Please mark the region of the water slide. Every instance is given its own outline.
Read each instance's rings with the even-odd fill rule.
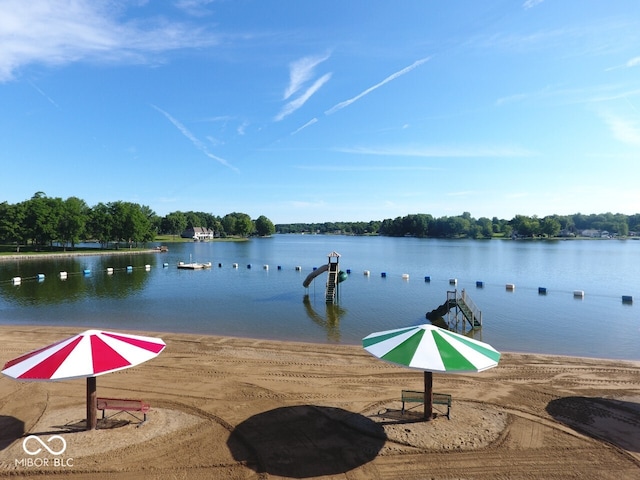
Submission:
[[[326,264],[322,266],[311,272],[306,278],[303,283],[303,287],[306,288],[310,285],[311,281],[318,276],[328,270],[329,266],[330,265]]]
[[[446,315],[449,310],[457,305],[456,299],[448,299],[447,301],[437,308],[431,311],[426,313],[426,319],[432,321],[440,319]]]

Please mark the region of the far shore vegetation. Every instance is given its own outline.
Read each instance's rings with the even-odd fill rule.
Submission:
[[[627,215],[619,213],[551,215],[545,217],[517,215],[511,219],[503,219],[482,217],[475,219],[468,211],[456,216],[433,217],[429,214],[411,214],[393,219],[347,222],[273,224],[264,214],[255,219],[244,213],[234,212],[221,216],[203,212],[173,212],[161,217],[147,206],[129,202],[117,201],[89,206],[81,198],[71,197],[66,199],[49,197],[38,191],[30,199],[14,204],[0,202],[0,255],[11,253],[45,253],[74,251],[117,250],[146,250],[151,242],[194,241],[192,237],[182,238],[186,229],[201,228],[209,232],[213,241],[243,241],[253,236],[268,236],[275,233],[288,234],[321,234],[407,236],[423,238],[468,238],[479,239],[502,238],[621,238],[640,236],[640,214]]]

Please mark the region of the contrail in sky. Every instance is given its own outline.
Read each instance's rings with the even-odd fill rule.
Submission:
[[[59,109],[59,105],[50,97],[43,91],[32,82],[30,80],[28,83],[39,93],[53,105]]]
[[[205,144],[198,139],[180,122],[167,112],[152,104],[151,106],[166,117],[185,137],[191,141],[193,145],[201,151],[208,157],[237,172],[237,169],[224,159],[209,152]]]
[[[331,78],[331,73],[327,73],[315,81],[305,92],[295,99],[286,104],[278,115],[273,119],[276,121],[280,121],[301,107],[313,95]]]
[[[326,116],[332,114],[348,106],[387,83],[411,71],[420,65],[428,61],[432,57],[426,57],[415,62],[409,66],[389,76],[377,84],[365,90],[356,96],[352,98],[337,104],[325,112]]]
[[[315,117],[309,121],[291,133],[291,135],[294,135],[311,125],[315,124],[318,121]]]

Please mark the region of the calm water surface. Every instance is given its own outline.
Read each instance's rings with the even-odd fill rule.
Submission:
[[[244,242],[169,243],[169,253],[115,256],[98,256],[0,262],[0,323],[92,326],[104,328],[215,334],[273,339],[356,344],[366,335],[375,331],[425,323],[425,313],[445,302],[448,290],[463,288],[483,312],[483,328],[473,335],[501,350],[639,360],[640,356],[640,240],[559,241],[445,240],[402,238],[293,235],[278,235]],[[317,278],[306,290],[301,284],[314,267],[324,265],[331,251],[340,253],[340,269],[351,271],[348,280],[340,284],[339,297],[336,305],[326,305],[324,298],[325,273]],[[178,261],[213,262],[211,270],[177,270]],[[622,295],[632,296],[636,304],[622,303]],[[68,271],[68,280],[59,280],[59,271]],[[12,285],[12,277],[23,277],[21,285]],[[584,290],[584,298],[574,298],[573,291]],[[515,290],[507,292],[506,283],[515,284]],[[547,295],[540,295],[537,287],[546,287]],[[44,281],[35,280],[38,273],[45,273]],[[457,278],[457,288],[448,283]],[[114,274],[107,274],[107,268],[114,268]]]

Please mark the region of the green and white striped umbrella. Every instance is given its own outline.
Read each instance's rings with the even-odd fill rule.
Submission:
[[[432,372],[459,373],[479,372],[497,366],[501,354],[490,345],[429,324],[416,326],[373,333],[363,339],[363,347],[371,354],[383,360],[408,367]]]
[[[432,372],[453,373],[462,373],[479,372],[497,366],[501,354],[490,345],[438,327],[430,324],[415,326],[373,333],[362,339],[364,349],[379,359],[396,364],[424,371],[424,416],[428,421],[432,416]]]

